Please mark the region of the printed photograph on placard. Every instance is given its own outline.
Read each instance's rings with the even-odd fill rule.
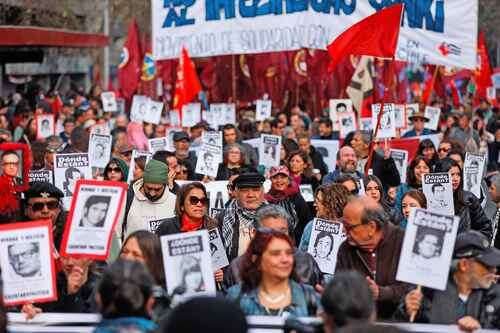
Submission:
[[[114,92],[109,91],[107,92],[102,92],[101,95],[101,99],[104,113],[105,112],[116,112],[118,111],[118,107],[116,97]]]
[[[407,127],[406,109],[404,104],[395,104],[394,107],[394,111],[396,128],[403,128],[403,129]]]
[[[213,266],[213,270],[216,271],[220,269],[229,265],[229,263],[225,249],[218,228],[215,228],[208,231],[209,236],[210,250]]]
[[[427,209],[432,212],[445,215],[454,215],[454,206],[453,191],[451,181],[451,177],[449,173],[431,173],[422,175],[422,189],[427,201]]]
[[[372,125],[372,118],[360,118],[360,129],[364,131],[370,131],[373,129],[374,125]]]
[[[39,114],[35,116],[36,124],[36,130],[37,136],[36,134],[37,140],[39,140],[44,139],[54,135],[55,133],[55,119],[54,115],[50,114]]]
[[[198,153],[197,163],[195,169],[195,173],[206,175],[210,177],[216,177],[218,171],[219,163],[222,163],[222,131],[204,131],[202,135],[202,144],[200,149]]]
[[[182,110],[182,126],[185,127],[192,127],[194,126],[201,121],[201,104],[199,103],[191,103],[183,105]]]
[[[3,300],[5,305],[10,306],[27,303],[40,303],[52,301],[57,299],[56,272],[53,256],[52,224],[50,220],[40,220],[27,222],[4,224],[0,226],[0,262],[3,285]]]
[[[169,123],[171,127],[181,127],[181,120],[180,115],[178,110],[170,110],[169,113]]]
[[[130,117],[131,121],[136,122],[143,122],[145,117],[148,110],[149,97],[141,95],[134,95],[133,97],[131,110],[130,115]]]
[[[210,252],[209,238],[207,230],[188,232],[163,236],[160,238],[161,242],[164,267],[171,267],[165,270],[166,283],[169,294],[178,293],[188,297],[200,294],[206,294],[215,295],[216,290],[215,285],[212,260]]]
[[[433,130],[437,130],[439,125],[441,110],[439,107],[435,107],[427,106],[425,108],[425,114],[424,114],[429,120],[429,121],[425,123],[425,128]]]
[[[66,256],[77,256],[103,260],[107,259],[111,242],[111,236],[121,213],[127,189],[127,184],[123,182],[88,180],[79,180],[76,185],[75,193],[72,199],[71,205],[61,244],[61,255]]]
[[[145,122],[153,124],[159,124],[160,122],[163,109],[163,103],[161,102],[150,99],[147,106],[148,106],[147,112],[145,114],[143,120]]]
[[[236,113],[235,104],[233,103],[226,103],[225,105],[224,103],[224,108],[222,121],[219,125],[232,124],[236,124]]]
[[[396,136],[396,131],[394,109],[394,104],[390,103],[384,103],[384,108],[383,113],[380,119],[379,126],[377,133],[377,138],[391,138]],[[372,124],[377,124],[379,114],[381,106],[380,104],[372,104]]]
[[[483,178],[483,174],[484,168],[486,161],[486,156],[483,154],[477,154],[466,152],[464,164],[463,175],[464,178],[463,183],[463,189],[467,191],[472,192],[477,198],[481,198],[481,182]]]
[[[434,213],[424,209],[416,208],[411,210],[406,229],[397,272],[396,280],[440,290],[445,290],[447,282],[459,221],[458,217],[450,216]]]
[[[92,178],[91,170],[88,153],[75,153],[71,154],[56,154],[54,157],[54,183],[64,194],[66,198],[71,198],[73,195],[77,181],[81,179],[88,179]],[[69,200],[68,202],[67,201],[69,207]]]
[[[311,254],[322,272],[328,274],[334,274],[337,258],[338,250],[341,244],[345,241],[346,237],[343,230],[343,225],[338,222],[315,218],[314,221],[308,248],[307,252]]]
[[[408,151],[399,149],[390,149],[390,154],[394,161],[399,174],[400,175],[401,183],[406,183],[406,179],[408,160]]]
[[[148,148],[149,152],[153,154],[158,151],[163,150],[169,150],[170,145],[169,145],[167,137],[162,137],[158,138],[148,139]]]
[[[262,134],[260,138],[261,139],[259,149],[259,164],[264,166],[268,168],[275,166],[279,166],[280,160],[281,138],[280,136]]]
[[[419,110],[419,105],[418,103],[414,103],[412,104],[405,104],[406,116],[406,122],[407,124],[411,124],[411,122],[410,118],[413,114],[418,112]]]
[[[339,113],[338,117],[340,125],[340,138],[342,139],[346,137],[349,133],[357,130],[357,126],[356,117],[354,113],[355,112],[347,112],[343,113]]]
[[[256,101],[256,121],[263,121],[267,119],[271,118],[272,110],[272,101],[270,100],[266,100],[260,99]]]
[[[132,152],[129,168],[127,183],[130,184],[134,180],[140,178],[140,173],[141,175],[147,162],[152,158],[152,154],[149,152],[139,151],[134,149]]]
[[[29,181],[28,173],[31,167],[31,160],[30,158],[31,154],[29,146],[27,144],[19,143],[2,143],[0,146],[0,177],[9,177],[14,185],[16,191],[21,192],[28,189]]]
[[[104,135],[92,133],[89,139],[89,149],[90,163],[91,167],[105,168],[111,157],[112,143],[112,135]]]
[[[335,167],[336,163],[336,159],[337,153],[339,149],[339,140],[311,140],[311,145],[322,155],[323,159],[329,170],[329,171],[333,171]]]

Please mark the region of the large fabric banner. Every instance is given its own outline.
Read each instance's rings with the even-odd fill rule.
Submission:
[[[426,63],[469,68],[473,69],[476,65],[478,6],[477,0],[366,0],[362,1],[350,0],[239,0],[152,0],[153,44],[153,53],[156,60],[179,58],[181,46],[186,46],[191,57],[199,57],[232,54],[245,54],[292,50],[301,48],[324,49],[336,37],[353,24],[383,8],[397,2],[403,2],[405,7],[396,58],[414,63]]]

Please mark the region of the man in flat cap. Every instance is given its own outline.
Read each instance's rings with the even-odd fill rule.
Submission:
[[[37,181],[29,183],[29,189],[24,194],[24,216],[21,221],[30,221],[48,219],[52,220],[53,228],[54,242],[57,248],[59,248],[67,215],[63,208],[60,200],[64,195],[62,191],[52,184],[48,182]]]
[[[218,224],[222,231],[222,235],[228,256],[229,261],[239,256],[245,252],[250,242],[256,219],[256,212],[264,203],[264,196],[263,183],[265,178],[259,174],[254,172],[241,174],[233,181],[234,189],[234,198],[222,212],[218,216]]]

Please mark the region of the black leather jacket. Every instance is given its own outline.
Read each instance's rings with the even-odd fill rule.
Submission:
[[[463,232],[472,229],[480,232],[486,236],[490,241],[493,236],[493,228],[492,223],[485,213],[478,198],[473,193],[466,191],[462,191],[462,198],[458,198],[456,193],[454,197],[455,203],[455,215],[460,217],[459,229],[458,232]]]

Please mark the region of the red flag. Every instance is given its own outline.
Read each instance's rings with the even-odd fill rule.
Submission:
[[[476,91],[476,100],[482,99],[486,99],[487,95],[487,88],[493,86],[492,80],[491,78],[492,72],[489,60],[488,52],[486,46],[484,33],[482,31],[479,33],[478,44],[478,51],[477,49],[478,57],[478,63],[477,68],[475,73]]]
[[[179,64],[177,72],[177,77],[174,97],[173,108],[179,110],[181,113],[182,106],[192,101],[201,90],[201,86],[196,71],[194,63],[191,60],[186,49],[183,47],[181,51],[181,55],[179,60]]]
[[[329,71],[332,71],[341,60],[346,56],[351,54],[360,55],[369,55],[379,57],[393,58],[395,53],[400,27],[401,18],[403,10],[403,4],[397,4],[386,8],[378,12],[367,17],[346,30],[328,45],[328,52],[332,59],[329,66]]]
[[[141,73],[142,59],[139,43],[137,22],[134,18],[129,26],[127,39],[125,43],[120,57],[120,61],[118,73],[118,79],[121,92],[121,95],[127,99],[131,98],[137,89],[139,82]]]

